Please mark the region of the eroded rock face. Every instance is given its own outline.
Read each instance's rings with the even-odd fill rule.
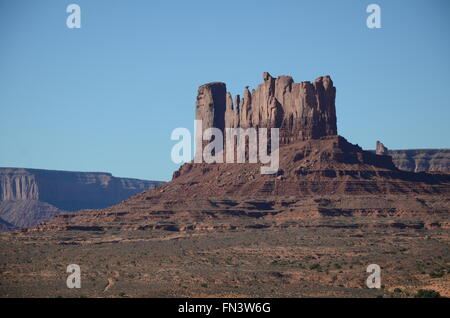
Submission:
[[[227,95],[225,83],[218,82],[214,82],[203,85],[199,87],[198,92],[196,108],[196,119],[203,120],[203,127],[214,127],[223,130],[225,126],[225,121],[226,99]]]
[[[450,149],[411,149],[409,150],[389,150],[389,154],[392,158],[395,165],[401,170],[417,172],[450,172]]]
[[[224,132],[224,128],[244,128],[255,127],[280,128],[280,144],[287,144],[299,140],[318,139],[325,136],[337,135],[335,103],[336,90],[330,77],[326,76],[319,77],[313,82],[307,82],[295,83],[291,76],[281,76],[277,78],[273,77],[266,71],[263,75],[264,82],[251,91],[246,87],[242,98],[238,95],[233,99],[232,95],[226,91],[226,83],[216,82],[203,85],[199,87],[196,108],[196,119],[203,120],[203,130],[213,127],[218,128]]]
[[[378,141],[376,143],[376,154],[379,155],[388,155],[388,148],[384,146],[384,144],[382,142]]]

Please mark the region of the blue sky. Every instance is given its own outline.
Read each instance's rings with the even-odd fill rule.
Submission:
[[[170,160],[170,151],[175,142],[170,140],[171,131],[177,127],[193,128],[195,98],[198,86],[209,81],[224,81],[233,94],[242,93],[245,86],[256,87],[262,80],[262,72],[269,71],[273,76],[290,75],[297,81],[313,80],[320,75],[331,75],[337,89],[338,133],[367,149],[374,149],[377,138],[391,149],[450,147],[450,71],[449,16],[450,2],[446,0],[342,1],[191,0],[177,1],[74,0],[70,1],[1,0],[0,5],[0,166],[86,171],[106,171],[118,176],[151,179],[169,180],[177,166]],[[375,2],[381,6],[382,29],[368,29],[366,25],[366,6]],[[81,29],[68,29],[66,25],[66,6],[76,2],[81,8]]]

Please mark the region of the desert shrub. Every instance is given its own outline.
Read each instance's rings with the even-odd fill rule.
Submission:
[[[415,298],[439,298],[441,297],[439,292],[432,290],[420,289],[415,296]]]
[[[310,267],[310,270],[321,270],[321,268],[320,264],[316,263],[314,265],[313,263]]]
[[[444,276],[445,274],[444,270],[440,269],[442,270],[436,270],[430,273],[429,276],[432,278],[439,278]]]

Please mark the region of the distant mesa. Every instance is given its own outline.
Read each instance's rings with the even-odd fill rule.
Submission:
[[[416,172],[431,172],[436,173],[443,172],[450,173],[450,149],[410,149],[408,150],[389,150],[388,153],[397,167],[402,170]]]
[[[390,150],[377,140],[375,153],[378,155],[386,155],[391,156],[395,166],[401,170],[415,172],[446,173],[450,173],[450,149],[418,149],[396,150]]]
[[[14,227],[28,227],[49,219],[63,211],[73,211],[90,208],[104,208],[118,203],[136,194],[162,183],[157,181],[150,181],[126,178],[117,178],[108,173],[90,172],[76,172],[34,169],[14,168],[0,168],[0,218]],[[7,225],[1,226],[7,229]]]

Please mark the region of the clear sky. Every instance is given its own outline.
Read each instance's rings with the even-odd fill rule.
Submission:
[[[450,42],[450,0],[345,1],[227,0],[140,1],[120,0],[38,0],[0,0],[0,166],[86,171],[107,171],[117,176],[150,179],[169,180],[177,166],[171,162],[170,151],[175,142],[170,140],[171,131],[178,126],[193,129],[195,99],[198,86],[209,81],[224,81],[233,94],[242,93],[245,86],[256,87],[262,80],[262,72],[269,71],[273,76],[292,75],[295,81],[313,80],[320,75],[331,75],[337,90],[338,133],[367,149],[374,149],[376,139],[382,140],[390,149],[450,147]],[[81,29],[69,29],[66,25],[66,6],[76,2],[81,8]],[[368,29],[366,8],[371,2],[381,6],[381,29]]]

